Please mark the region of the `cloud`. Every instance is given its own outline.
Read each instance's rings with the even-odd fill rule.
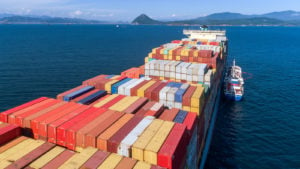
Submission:
[[[176,14],[172,14],[171,17],[176,17],[177,15]]]

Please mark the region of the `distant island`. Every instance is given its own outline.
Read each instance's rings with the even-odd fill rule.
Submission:
[[[161,21],[155,20],[151,18],[145,14],[142,14],[133,20],[132,23],[133,24],[154,25],[152,24],[161,25],[210,25],[227,26],[225,25],[232,26],[239,26],[243,25],[248,26],[257,26],[261,25],[268,26],[276,26],[274,25],[283,26],[300,26],[300,12],[292,11],[283,11],[281,12],[275,12],[259,15],[246,15],[238,13],[225,12],[221,13],[215,13],[204,17],[200,17],[193,19],[174,21]]]
[[[74,18],[65,18],[59,17],[41,16],[23,16],[2,14],[2,16],[0,13],[0,24],[106,24],[110,22],[104,21],[93,20],[89,20]]]
[[[274,12],[265,14],[257,15],[246,15],[238,13],[225,12],[221,13],[216,13],[202,17],[191,19],[182,20],[166,21],[162,21],[156,20],[150,17],[145,14],[142,14],[134,19],[131,24],[152,25],[206,25],[229,26],[291,26],[300,26],[300,12],[294,11],[288,11]],[[121,22],[123,21],[116,22],[108,21],[90,20],[75,18],[52,17],[48,16],[23,16],[11,14],[0,14],[0,24],[130,24],[129,22]]]

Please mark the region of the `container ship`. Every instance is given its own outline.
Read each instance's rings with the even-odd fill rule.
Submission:
[[[209,30],[182,30],[187,37],[180,40],[175,40],[152,49],[145,59],[145,65],[131,68],[122,72],[118,75],[109,75],[101,74],[86,80],[69,90],[58,94],[56,98],[41,97],[0,113],[0,168],[123,168],[151,168],[188,169],[204,168],[219,104],[225,64],[227,57],[227,40],[225,31]]]

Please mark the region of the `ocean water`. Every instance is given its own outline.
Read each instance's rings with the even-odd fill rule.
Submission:
[[[226,29],[229,40],[230,59],[235,58],[238,65],[242,67],[247,77],[245,88],[245,97],[242,102],[232,103],[223,101],[220,106],[206,168],[300,168],[300,79],[300,27],[224,27],[220,29]],[[118,28],[114,25],[0,25],[0,112],[41,96],[55,97],[59,93],[79,85],[84,80],[100,74],[118,74],[122,71],[131,67],[142,65],[145,57],[153,48],[175,39],[183,38],[182,30],[187,27],[165,26],[142,26],[122,25]]]

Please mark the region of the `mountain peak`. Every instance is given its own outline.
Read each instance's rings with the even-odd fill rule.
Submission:
[[[161,24],[161,22],[153,19],[148,16],[145,14],[141,14],[132,21],[133,24]]]

